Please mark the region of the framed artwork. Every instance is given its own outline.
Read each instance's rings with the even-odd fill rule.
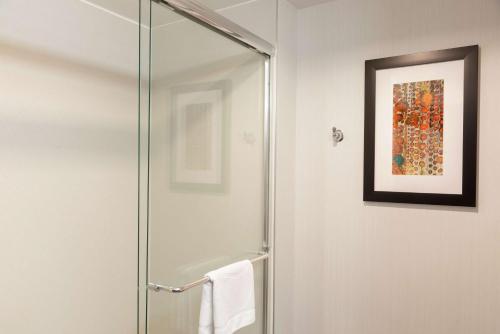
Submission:
[[[428,204],[476,207],[477,118],[478,92],[478,45],[365,61],[364,196],[365,201]]]
[[[174,190],[193,191],[223,192],[226,184],[227,166],[228,125],[229,105],[229,81],[218,81],[217,82],[201,83],[175,87],[171,91],[171,108],[170,127],[171,131],[170,144],[170,171],[171,186]]]

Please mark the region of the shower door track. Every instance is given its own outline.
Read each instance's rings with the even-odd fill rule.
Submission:
[[[264,215],[263,220],[265,227],[265,232],[262,251],[268,255],[265,262],[264,299],[264,334],[273,334],[274,306],[274,251],[273,247],[274,235],[274,151],[275,116],[273,112],[275,104],[271,96],[271,91],[276,89],[270,85],[275,77],[274,73],[276,48],[270,43],[207,7],[193,0],[150,0],[170,9],[183,16],[256,52],[262,54],[265,58],[265,69],[264,78],[265,82],[264,103],[264,168],[265,172],[264,187]]]

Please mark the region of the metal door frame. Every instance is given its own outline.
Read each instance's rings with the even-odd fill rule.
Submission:
[[[273,84],[275,75],[276,49],[272,44],[214,11],[192,0],[149,0],[167,7],[175,12],[212,30],[258,53],[262,54],[265,58],[265,64],[264,87],[265,91],[264,100],[264,168],[265,172],[264,187],[264,215],[263,219],[265,226],[264,249],[270,255],[265,263],[264,286],[264,333],[273,334],[274,304],[274,201],[275,167],[274,159],[275,155],[275,107],[274,94],[275,88]],[[139,322],[147,322],[147,316],[140,316],[142,310],[138,310],[138,334],[143,333],[145,326],[141,326]],[[139,272],[149,271],[149,259],[146,259],[145,269],[139,259]],[[139,280],[139,291],[147,291],[147,281]],[[147,304],[147,296],[140,298],[138,308],[144,307],[143,302]],[[147,226],[145,233],[150,233]],[[149,248],[147,240],[145,247]],[[146,218],[149,222],[149,213]]]

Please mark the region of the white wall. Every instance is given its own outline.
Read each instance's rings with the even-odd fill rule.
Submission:
[[[299,47],[296,172],[295,281],[294,333],[363,334],[471,334],[495,334],[500,332],[500,260],[500,213],[498,209],[498,190],[500,183],[496,166],[500,163],[498,95],[500,70],[500,2],[496,0],[425,0],[418,2],[403,0],[338,0],[299,11]],[[445,207],[366,203],[362,202],[364,60],[407,53],[476,44],[481,46],[481,65],[478,210]],[[334,124],[345,132],[345,140],[334,148],[330,139],[330,128]]]
[[[293,333],[294,299],[293,291],[294,279],[294,259],[293,254],[294,242],[295,162],[296,101],[297,53],[297,10],[286,0],[278,0],[277,50],[276,89],[276,164],[275,223],[275,259],[274,266],[275,270],[274,301],[274,328],[276,334]]]
[[[0,151],[0,262],[2,266],[0,277],[0,332],[22,334],[45,333],[60,334],[131,334],[136,332],[137,292],[137,25],[77,1],[48,0],[40,3],[23,4],[16,1],[2,1],[0,8]]]

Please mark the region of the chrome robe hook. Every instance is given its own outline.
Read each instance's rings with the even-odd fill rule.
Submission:
[[[335,144],[336,144],[342,141],[344,138],[343,132],[339,129],[335,128],[337,127],[332,127],[332,136],[334,143]]]

